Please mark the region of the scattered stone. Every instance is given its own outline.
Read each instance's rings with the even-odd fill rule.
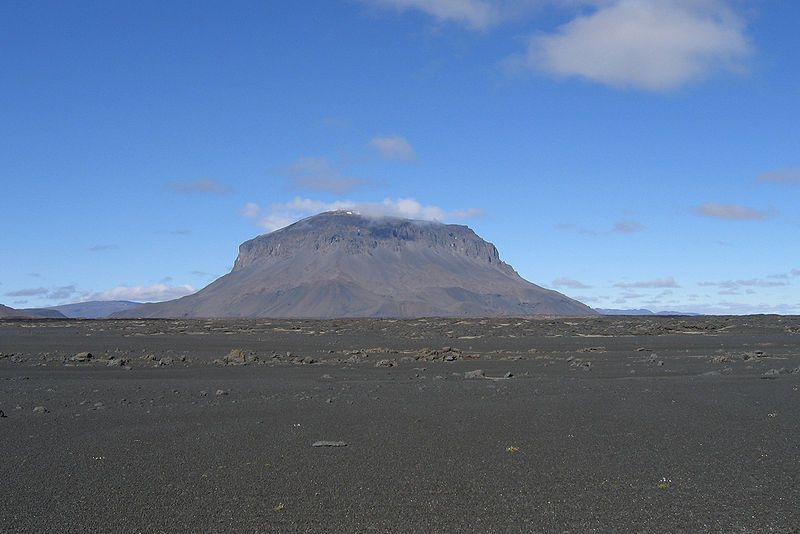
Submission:
[[[229,394],[229,390],[217,389],[215,393],[216,396],[226,396]]]
[[[78,363],[89,362],[94,356],[89,352],[80,352],[71,357],[70,356],[70,361]]]
[[[710,361],[710,362],[715,364],[728,363],[732,361],[729,355],[723,354],[721,355],[717,355],[712,357]]]
[[[329,380],[333,378],[330,374],[323,374],[321,377],[322,379]]]
[[[207,396],[208,394],[208,392],[204,390],[201,390],[199,393],[200,396],[203,397]]]
[[[503,377],[509,379],[514,377],[513,373],[509,372],[507,372]]]
[[[295,357],[291,359],[292,363],[300,365],[316,364],[317,360],[311,357],[307,356],[305,357]]]
[[[773,368],[768,370],[763,374],[761,378],[768,379],[774,379],[781,375],[793,373],[785,368]]]
[[[125,366],[127,362],[123,359],[109,359],[107,363],[108,368],[109,367],[120,367]]]
[[[4,410],[0,410],[0,418],[5,418],[7,417],[3,411]]]
[[[450,362],[462,359],[462,352],[460,349],[451,347],[445,347],[439,350],[424,349],[418,353],[415,357],[416,360],[425,361],[443,361]]]
[[[226,365],[244,365],[258,362],[258,357],[241,349],[232,349],[223,359],[223,363]]]
[[[33,413],[40,414],[48,413],[48,410],[43,406],[37,406],[33,408]]]
[[[649,356],[648,361],[652,363],[653,363],[657,362],[658,358],[658,355],[655,353],[653,353]]]
[[[342,441],[328,441],[325,440],[321,441],[313,442],[312,447],[343,447],[347,446],[347,443]]]
[[[663,360],[659,360],[657,363],[657,366],[664,366],[664,362]]]
[[[396,366],[396,362],[392,360],[387,359],[383,359],[376,362],[375,367],[382,367],[387,368]]]
[[[464,379],[481,379],[485,378],[485,373],[482,369],[477,369],[477,370],[465,372],[464,375]]]

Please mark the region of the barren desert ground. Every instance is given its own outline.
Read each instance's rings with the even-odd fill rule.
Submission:
[[[746,317],[603,317],[576,319],[260,320],[192,320],[0,321],[0,532],[798,532],[800,521],[800,317],[752,316]]]

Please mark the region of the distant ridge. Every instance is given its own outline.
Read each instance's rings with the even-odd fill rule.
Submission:
[[[652,315],[665,316],[700,316],[703,314],[690,312],[666,311],[662,311],[654,312],[648,309],[609,309],[595,308],[595,311],[603,315],[611,315],[640,316]]]
[[[242,244],[232,271],[195,294],[172,301],[143,305],[134,309],[115,313],[114,317],[273,317],[297,318],[463,316],[596,315],[591,308],[560,293],[537,286],[521,278],[512,267],[500,260],[497,249],[465,226],[396,218],[373,218],[346,211],[319,214]]]
[[[0,319],[17,318],[32,318],[32,316],[26,313],[4,305],[0,304]]]
[[[20,311],[37,318],[58,319],[65,319],[68,317],[63,314],[57,310],[48,308],[27,308]]]
[[[128,310],[135,308],[142,305],[143,303],[127,301],[89,301],[85,302],[46,307],[42,309],[56,311],[68,318],[85,318],[89,319],[96,318],[106,318],[117,312]]]

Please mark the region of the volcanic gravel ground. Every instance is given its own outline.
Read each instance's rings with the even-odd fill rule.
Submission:
[[[799,532],[800,516],[800,317],[603,317],[580,319],[453,319],[306,321],[232,320],[0,321],[0,532]]]

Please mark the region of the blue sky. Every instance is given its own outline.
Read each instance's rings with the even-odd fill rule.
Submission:
[[[467,224],[498,247],[502,256],[526,278],[599,307],[686,310],[717,313],[800,313],[800,129],[799,3],[773,0],[334,0],[298,2],[34,2],[13,0],[0,3],[0,204],[5,222],[0,238],[0,302],[19,308],[95,299],[164,300],[198,289],[230,269],[240,242],[322,210],[339,207]]]

